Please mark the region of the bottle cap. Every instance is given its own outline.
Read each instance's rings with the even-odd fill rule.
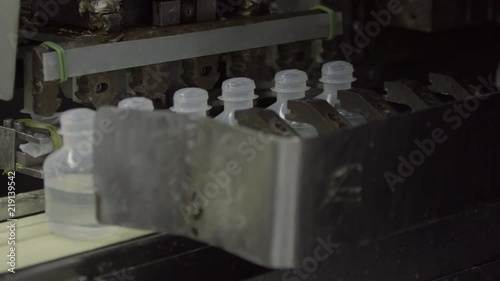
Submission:
[[[227,101],[248,101],[256,99],[258,97],[255,93],[256,86],[254,81],[248,78],[233,78],[227,80],[223,82],[222,87],[222,96],[219,97],[220,100]]]
[[[61,128],[58,132],[62,135],[89,135],[93,133],[94,129],[94,123],[96,112],[93,110],[85,108],[79,108],[77,109],[73,109],[66,111],[62,114],[60,120]]]
[[[289,93],[304,92],[310,89],[307,85],[308,78],[307,74],[303,71],[295,69],[287,70],[278,72],[275,77],[275,87],[270,90],[279,93]]]
[[[171,111],[179,113],[190,113],[205,112],[211,108],[208,104],[208,100],[209,98],[208,93],[206,90],[199,88],[185,88],[179,90],[175,92],[173,100],[174,100],[174,105],[171,109]]]
[[[321,83],[336,84],[351,83],[357,80],[353,76],[354,70],[353,65],[345,61],[335,61],[333,62],[329,62],[324,64],[322,68],[322,76],[320,80]]]
[[[146,98],[142,97],[131,97],[133,98],[128,98],[123,100],[118,103],[118,108],[125,109],[133,110],[148,111],[154,111],[154,106],[152,101]]]

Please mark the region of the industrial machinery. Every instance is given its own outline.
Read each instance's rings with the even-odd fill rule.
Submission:
[[[500,126],[500,0],[115,0],[4,0],[0,5],[0,53],[0,169],[5,170],[1,185],[0,278],[8,280],[286,280],[331,280],[374,281],[383,280],[487,281],[500,279],[500,140],[496,132]],[[33,154],[24,147],[59,149],[63,142],[58,133],[61,112],[83,107],[97,109],[93,146],[96,216],[100,223],[121,227],[115,236],[93,241],[73,241],[50,233],[44,212],[43,165],[48,153]],[[256,84],[254,108],[234,113],[239,126],[228,126],[207,118],[194,118],[170,112],[175,91],[192,86],[209,91],[210,118],[223,111],[223,101],[219,100],[223,81],[235,77],[250,77]],[[309,78],[306,98],[288,101],[287,122],[266,108],[277,99],[272,90],[275,72],[294,68],[306,72]],[[355,86],[338,92],[341,108],[315,98],[323,92],[322,65],[330,61],[348,61],[354,66]],[[155,112],[116,109],[118,102],[131,97],[144,97],[154,102]],[[312,124],[318,135],[303,139],[289,123]],[[368,124],[354,127],[342,110],[364,117]]]

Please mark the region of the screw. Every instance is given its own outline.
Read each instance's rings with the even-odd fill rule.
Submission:
[[[102,88],[102,83],[97,83],[95,86],[94,91],[98,93],[102,90],[103,86]]]
[[[277,132],[286,133],[288,132],[288,128],[283,124],[275,119],[271,120],[271,125],[273,129],[279,131]]]

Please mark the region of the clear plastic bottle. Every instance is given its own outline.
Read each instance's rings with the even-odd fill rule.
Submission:
[[[322,76],[320,80],[324,85],[324,89],[323,93],[317,96],[316,99],[322,99],[328,102],[338,110],[351,125],[358,126],[366,124],[367,122],[366,118],[360,114],[343,110],[338,97],[338,90],[347,90],[352,88],[352,82],[357,81],[353,76],[354,70],[353,65],[345,61],[335,61],[333,62],[329,62],[323,65],[322,70]]]
[[[92,137],[95,115],[95,111],[88,109],[75,109],[64,112],[61,118],[61,128],[60,133],[63,137],[64,146],[48,156],[43,164],[44,177],[46,213],[51,231],[56,234],[74,239],[85,240],[97,239],[111,234],[118,228],[111,226],[104,226],[99,224],[96,217],[96,202],[93,175],[93,152]]]
[[[174,105],[170,110],[179,114],[184,114],[194,116],[203,117],[207,117],[207,111],[211,108],[208,104],[208,100],[209,98],[208,93],[206,90],[199,88],[185,88],[179,90],[175,92],[173,100],[174,101]]]
[[[118,108],[125,109],[144,111],[154,111],[154,106],[152,101],[146,98],[142,97],[133,97],[131,98],[127,98],[123,100],[121,100],[118,104]]]
[[[256,98],[255,92],[256,86],[254,81],[248,78],[233,78],[227,80],[223,82],[222,89],[222,96],[219,97],[220,100],[224,101],[224,110],[221,114],[214,118],[216,121],[233,126],[239,125],[235,117],[235,111],[240,110],[244,110],[253,108],[253,103]]]
[[[278,72],[275,77],[275,87],[270,90],[277,93],[277,100],[275,103],[268,107],[268,109],[274,111],[292,127],[301,137],[307,138],[319,136],[317,131],[311,124],[297,122],[285,119],[290,112],[288,108],[288,101],[305,98],[305,92],[311,88],[307,86],[308,77],[306,73],[299,70],[294,69],[290,70],[286,70]]]

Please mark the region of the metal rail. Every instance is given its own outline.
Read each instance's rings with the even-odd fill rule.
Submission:
[[[323,38],[329,36],[329,16],[324,13],[312,14],[283,18],[250,24],[219,28],[162,37],[136,40],[74,48],[66,50],[66,57],[68,73],[68,77],[73,77],[103,72],[161,63],[255,48]],[[43,54],[43,72],[45,81],[54,81],[60,78],[58,57],[54,51]]]

